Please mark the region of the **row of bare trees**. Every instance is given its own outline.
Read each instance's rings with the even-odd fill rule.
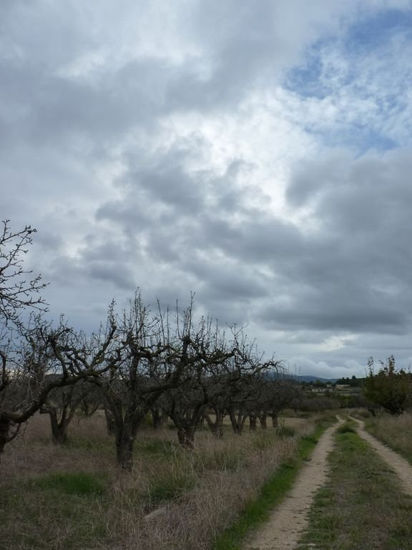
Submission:
[[[131,468],[134,440],[145,418],[149,413],[170,418],[176,427],[179,441],[185,447],[193,447],[196,430],[205,419],[215,435],[221,437],[224,416],[229,415],[235,433],[241,433],[246,419],[250,418],[252,427],[258,417],[264,427],[268,415],[275,417],[284,404],[280,398],[286,396],[279,381],[274,382],[267,374],[279,371],[279,363],[273,360],[265,361],[241,330],[234,328],[222,330],[216,321],[204,317],[195,322],[193,318],[193,302],[184,311],[164,312],[159,309],[154,313],[144,305],[141,295],[137,293],[127,310],[119,313],[111,306],[104,326],[96,333],[87,335],[67,326],[62,319],[56,329],[38,317],[32,317],[30,327],[20,330],[2,352],[2,383],[0,387],[0,450],[16,435],[20,425],[37,411],[49,414],[54,442],[66,441],[68,427],[79,407],[86,414],[92,414],[100,405],[104,410],[116,443],[117,461],[125,468]]]
[[[205,421],[214,435],[221,438],[223,431],[223,418],[228,415],[234,432],[240,434],[248,417],[253,430],[258,419],[264,428],[269,415],[275,426],[278,413],[292,397],[293,386],[272,377],[282,369],[279,362],[272,359],[265,361],[254,342],[250,342],[242,330],[236,327],[222,329],[216,320],[206,317],[195,320],[193,298],[184,310],[165,311],[158,305],[154,312],[144,304],[141,294],[137,292],[126,310],[118,312],[113,303],[109,308],[106,320],[95,334],[86,334],[70,327],[62,317],[56,326],[44,320],[40,311],[27,317],[26,309],[43,308],[43,302],[38,293],[43,286],[39,276],[27,280],[22,261],[34,231],[29,227],[15,234],[10,230],[8,222],[4,222],[0,250],[0,455],[7,443],[16,437],[21,425],[38,411],[49,415],[55,443],[65,443],[69,425],[78,409],[89,416],[100,407],[104,409],[108,425],[115,441],[117,461],[125,469],[131,469],[134,442],[146,416],[151,412],[155,424],[167,416],[175,424],[179,441],[184,447],[193,448],[196,430]]]

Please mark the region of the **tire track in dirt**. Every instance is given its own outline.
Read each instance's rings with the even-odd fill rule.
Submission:
[[[372,446],[372,447],[379,455],[398,476],[401,481],[401,486],[404,492],[412,496],[412,467],[407,460],[381,442],[364,429],[364,422],[351,416],[350,419],[355,421],[358,424],[357,431],[360,436]]]
[[[244,546],[244,550],[291,550],[295,548],[308,522],[308,515],[315,493],[326,481],[328,470],[327,458],[334,445],[333,435],[337,428],[344,420],[338,418],[338,423],[328,428],[322,435],[309,460],[301,469],[293,487],[286,497],[272,513],[267,523],[248,540]]]

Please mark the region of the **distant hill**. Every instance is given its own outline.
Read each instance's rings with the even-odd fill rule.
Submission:
[[[268,376],[275,378],[289,378],[295,380],[299,382],[306,382],[311,383],[315,382],[330,383],[336,383],[339,378],[331,378],[333,379],[319,377],[311,375],[295,375],[287,373],[275,373],[271,372]]]
[[[297,380],[301,382],[314,382],[331,383],[335,383],[338,379],[335,378],[331,379],[325,378],[309,375],[298,376],[290,375],[290,377]]]

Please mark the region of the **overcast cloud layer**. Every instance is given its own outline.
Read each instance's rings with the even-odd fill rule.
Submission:
[[[404,0],[262,0],[255,2],[232,0],[138,0],[98,1],[1,0],[0,5],[0,219],[10,218],[15,229],[29,223],[39,229],[29,263],[51,283],[46,293],[54,318],[63,311],[74,324],[90,329],[99,324],[112,297],[122,304],[140,286],[148,302],[157,296],[164,304],[187,300],[190,291],[195,291],[198,308],[225,323],[247,324],[247,330],[267,353],[285,360],[294,372],[329,377],[363,375],[368,355],[383,359],[393,352],[403,367],[412,363],[412,249],[411,245],[412,165],[412,2]]]

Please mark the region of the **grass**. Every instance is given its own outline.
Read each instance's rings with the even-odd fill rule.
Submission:
[[[34,481],[34,485],[43,489],[56,491],[62,494],[67,495],[89,496],[90,495],[102,495],[105,490],[105,485],[102,477],[87,473],[55,473],[39,478]]]
[[[290,489],[304,460],[308,458],[325,428],[326,424],[317,426],[313,434],[302,437],[298,444],[296,456],[291,460],[282,464],[269,478],[263,486],[260,492],[256,498],[247,503],[242,512],[233,524],[220,535],[217,537],[212,550],[239,550],[246,535],[265,521],[268,517],[270,512],[283,498]]]
[[[353,421],[346,421],[346,422],[337,428],[337,433],[341,434],[350,433],[356,433],[356,430],[355,425]]]
[[[327,484],[317,492],[310,513],[309,527],[298,545],[299,550],[314,548],[321,550],[412,550],[412,499],[400,491],[398,478],[368,445],[367,443],[349,429],[344,430],[340,429],[336,435],[336,447],[329,456],[331,470]]]
[[[291,462],[296,454],[299,437],[313,430],[314,419],[292,419],[290,424],[296,432],[295,436],[280,437],[273,429],[250,431],[246,429],[241,437],[234,435],[228,427],[221,441],[202,430],[196,437],[196,449],[192,452],[182,450],[176,443],[176,433],[168,429],[157,431],[147,429],[140,433],[136,442],[133,472],[125,474],[114,465],[114,441],[107,435],[103,416],[96,415],[73,424],[69,444],[59,447],[50,442],[48,420],[39,414],[31,420],[21,436],[8,446],[0,464],[0,545],[3,550],[55,550],[97,548],[104,550],[121,547],[151,550],[171,548],[209,550],[213,539],[234,521],[247,502],[252,501],[271,474],[284,463]],[[157,509],[162,513],[153,520],[145,519],[146,514]]]
[[[412,412],[405,413],[400,416],[393,416],[386,414],[376,417],[372,417],[365,421],[365,428],[373,435],[402,455],[412,464]]]
[[[22,482],[2,486],[0,493],[0,505],[1,517],[0,528],[2,549],[66,549],[87,548],[106,535],[105,519],[100,513],[103,500],[104,486],[100,479],[84,475],[56,474]]]
[[[277,435],[280,437],[292,437],[296,434],[295,429],[287,426],[281,425],[276,430]]]
[[[147,496],[149,508],[150,509],[168,501],[175,499],[194,487],[196,482],[195,476],[189,472],[184,472],[181,468],[177,468],[171,472],[168,471],[162,472],[153,479],[149,486]]]

